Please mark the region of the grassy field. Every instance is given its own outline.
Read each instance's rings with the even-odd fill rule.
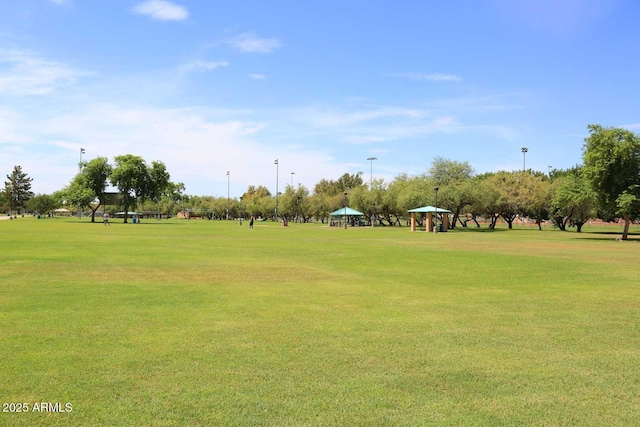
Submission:
[[[640,239],[618,242],[612,228],[579,234],[529,229],[412,234],[407,228],[332,228],[314,225],[258,223],[252,232],[234,222],[144,220],[142,224],[91,224],[86,220],[21,218],[15,221],[0,221],[0,336],[0,399],[4,410],[28,409],[28,413],[0,412],[0,425],[263,426],[486,426],[513,425],[640,426]],[[41,412],[42,402],[54,407],[55,412]]]

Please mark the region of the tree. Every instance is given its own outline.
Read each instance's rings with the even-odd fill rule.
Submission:
[[[439,157],[435,157],[429,170],[429,175],[434,181],[436,185],[441,186],[449,185],[470,179],[474,176],[474,171],[468,162],[460,162]]]
[[[89,205],[96,200],[96,196],[94,192],[90,187],[87,181],[87,177],[80,172],[72,181],[69,185],[65,187],[56,194],[56,198],[60,199],[68,206],[79,206],[83,208]]]
[[[45,194],[37,194],[29,199],[26,204],[26,207],[29,211],[42,214],[52,211],[58,207],[57,201],[55,200],[53,196]]]
[[[110,180],[118,189],[123,198],[123,207],[125,212],[124,221],[126,224],[128,217],[128,212],[130,208],[135,207],[138,201],[153,200],[158,200],[169,185],[169,175],[163,163],[155,160],[149,168],[146,163],[141,157],[128,154],[115,157],[115,166],[112,170],[110,176]]]
[[[565,171],[559,171],[554,181],[555,190],[552,198],[551,215],[555,226],[564,231],[568,225],[577,227],[577,232],[581,232],[581,229],[585,222],[594,216],[597,204],[597,200],[594,192],[589,182],[585,179],[583,171],[579,166]]]
[[[24,208],[25,204],[34,194],[31,190],[31,184],[33,179],[29,177],[24,171],[23,173],[21,166],[15,166],[11,174],[7,175],[8,181],[5,181],[5,190],[4,188],[5,198],[8,202],[10,212],[13,216],[13,210],[19,211]]]
[[[315,193],[309,198],[308,202],[309,214],[317,220],[320,220],[323,224],[327,220],[329,215],[334,210],[331,210],[330,197],[325,193]]]
[[[107,181],[112,169],[108,162],[108,158],[99,157],[83,164],[81,172],[76,175],[69,185],[62,189],[58,195],[69,205],[76,205],[82,208],[88,207],[92,211],[91,218],[91,222],[95,222],[95,213],[101,205],[105,205],[105,197]],[[99,203],[92,205],[96,201]]]
[[[308,189],[304,186],[298,185],[297,189],[287,184],[284,194],[281,195],[279,200],[279,213],[284,220],[291,221],[298,219],[302,222],[306,222],[310,216],[309,212],[311,208],[311,206],[308,200],[309,194]]]
[[[466,162],[461,162],[445,159],[441,157],[435,157],[433,163],[429,170],[429,176],[433,179],[434,183],[439,189],[439,205],[453,212],[453,220],[451,224],[452,229],[458,220],[465,227],[467,222],[462,222],[459,217],[464,209],[473,202],[473,192],[470,185],[471,179],[474,175],[474,169]]]
[[[502,194],[495,186],[493,183],[493,174],[484,174],[475,178],[474,177],[476,196],[473,203],[471,206],[471,211],[474,216],[483,216],[490,219],[489,229],[495,229],[497,221],[503,210]]]
[[[178,183],[168,182],[163,194],[158,204],[158,209],[160,214],[168,215],[177,213],[177,205],[182,201],[184,197],[185,185],[181,182]]]
[[[337,180],[336,185],[339,193],[349,192],[351,190],[357,187],[365,185],[362,179],[362,172],[355,174],[351,174],[345,173]]]
[[[266,218],[271,217],[273,212],[275,211],[275,199],[266,187],[262,186],[249,186],[247,190],[242,197],[242,201],[246,214],[252,216]]]
[[[93,207],[89,203],[88,205],[92,212],[91,217],[91,222],[95,222],[95,213],[100,206],[105,204],[105,197],[107,182],[112,170],[107,158],[103,157],[98,157],[85,164],[80,174],[85,177],[84,178],[83,184],[94,193],[94,199],[98,199],[98,204]]]
[[[161,197],[170,186],[175,190],[175,185],[170,182],[170,175],[166,169],[166,166],[161,161],[152,161],[151,166],[147,168],[148,178],[144,189],[141,196],[142,201],[149,200],[156,202],[158,202]]]
[[[600,208],[605,212],[621,215],[625,222],[622,239],[627,240],[631,219],[640,213],[640,137],[627,129],[609,127],[605,128],[599,125],[588,125],[589,136],[585,140],[583,155],[585,177],[594,189]]]
[[[525,173],[520,175],[520,183],[522,190],[520,197],[520,212],[524,217],[533,218],[541,231],[542,229],[542,223],[549,219],[553,196],[553,189],[548,179],[543,175],[532,173]]]

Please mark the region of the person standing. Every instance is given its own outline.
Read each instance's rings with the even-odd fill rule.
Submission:
[[[249,229],[252,230],[253,228],[254,220],[254,216],[251,216],[249,225]]]
[[[109,214],[106,212],[104,212],[103,217],[103,222],[105,226],[108,225],[110,226],[109,221]]]

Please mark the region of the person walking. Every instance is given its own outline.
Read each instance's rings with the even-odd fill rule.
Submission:
[[[254,216],[251,216],[249,225],[249,229],[252,230],[253,230],[254,218]]]
[[[103,217],[103,222],[105,226],[109,225],[110,227],[109,218],[109,214],[106,212],[104,212]]]

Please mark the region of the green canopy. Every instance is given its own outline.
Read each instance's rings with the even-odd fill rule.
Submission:
[[[418,213],[452,213],[450,212],[452,211],[441,208],[437,208],[432,206],[423,206],[425,207],[415,208],[417,209],[408,210],[408,212],[413,213],[413,212]]]
[[[361,216],[365,215],[363,213],[353,209],[346,207],[347,208],[342,208],[337,210],[330,214],[330,216],[345,216],[343,215],[352,216]]]

